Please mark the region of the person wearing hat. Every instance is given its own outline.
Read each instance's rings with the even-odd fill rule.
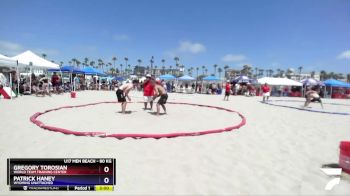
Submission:
[[[146,80],[144,82],[144,88],[143,86],[144,94],[144,107],[145,111],[147,108],[147,104],[150,103],[150,110],[152,110],[153,106],[154,87],[154,84],[152,84],[152,80],[153,80],[150,74],[147,74],[146,76]]]
[[[225,92],[224,101],[227,100],[228,101],[231,91],[231,87],[230,82],[231,81],[227,80],[225,88]]]

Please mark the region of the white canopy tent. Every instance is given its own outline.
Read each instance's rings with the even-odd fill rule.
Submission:
[[[40,69],[46,69],[51,68],[58,69],[60,66],[57,64],[51,62],[37,55],[31,51],[29,50],[26,51],[18,55],[11,58],[11,59],[16,60],[17,60],[19,64],[22,64],[29,65],[30,69],[30,73],[32,73],[32,68],[34,67]],[[30,78],[30,93],[31,91],[31,75]]]
[[[16,67],[17,65],[17,61],[12,59],[12,58],[5,56],[4,55],[0,54],[0,66],[9,67]]]
[[[302,86],[302,83],[286,78],[275,78],[269,77],[266,77],[258,79],[258,83],[260,84],[264,84],[267,83],[268,85],[285,86]]]
[[[10,70],[15,67],[16,69],[16,73],[17,81],[19,81],[18,64],[17,60],[13,60],[12,58],[5,56],[1,54],[0,55],[0,67],[5,67],[10,68]],[[12,75],[10,71],[9,72],[9,85],[11,89],[10,92],[10,96],[12,100],[13,95],[12,97]],[[19,82],[17,82],[17,89],[19,89]],[[4,79],[2,83],[5,83],[6,79],[5,81]]]
[[[11,59],[16,60],[18,60],[19,64],[31,65],[34,67],[47,69],[45,68],[54,68],[58,69],[59,67],[59,65],[51,62],[39,56],[32,52],[33,51],[28,50],[18,55],[11,58]]]

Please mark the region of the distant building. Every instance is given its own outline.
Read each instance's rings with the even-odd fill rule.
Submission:
[[[313,75],[310,73],[300,73],[302,74],[297,73],[293,73],[290,75],[290,79],[298,81],[309,78],[313,78],[317,80],[320,80],[320,75],[318,74],[313,74]]]
[[[176,68],[172,69],[166,68],[165,69],[161,68],[154,68],[154,66],[152,70],[150,70],[150,65],[149,67],[139,66],[135,66],[134,71],[133,70],[134,75],[140,76],[144,76],[149,73],[150,74],[156,77],[159,77],[160,75],[169,74],[176,76],[183,75],[183,70],[185,69]]]
[[[139,76],[145,76],[147,73],[147,68],[143,66],[138,66],[138,65],[134,67],[133,74]]]
[[[241,71],[239,70],[232,69],[228,69],[225,71],[225,75],[224,73],[225,78],[230,79],[232,79],[240,75],[241,73]]]

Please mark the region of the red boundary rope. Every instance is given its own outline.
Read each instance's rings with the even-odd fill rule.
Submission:
[[[30,121],[40,127],[47,130],[64,133],[65,134],[72,134],[78,136],[83,136],[108,137],[112,137],[122,139],[129,137],[136,139],[145,138],[152,138],[156,139],[165,138],[170,138],[182,136],[195,136],[209,134],[225,132],[231,131],[234,129],[238,129],[246,124],[246,118],[240,113],[233,110],[228,109],[220,107],[205,105],[188,103],[174,102],[168,102],[168,104],[178,104],[195,106],[212,108],[238,114],[242,120],[238,125],[236,125],[224,128],[212,130],[208,130],[196,132],[180,132],[161,134],[134,134],[130,133],[122,134],[124,133],[116,134],[108,134],[105,132],[82,132],[70,130],[52,126],[47,125],[37,119],[40,116],[46,113],[62,109],[69,108],[75,108],[101,104],[106,103],[118,103],[114,102],[108,101],[110,102],[100,102],[81,105],[71,106],[65,106],[57,108],[47,110],[43,112],[38,112],[30,117]],[[144,103],[142,102],[135,102],[138,103]]]

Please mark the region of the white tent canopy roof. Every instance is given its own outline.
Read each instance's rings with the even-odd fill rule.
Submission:
[[[16,60],[14,60],[9,57],[5,56],[1,54],[0,55],[0,66],[11,67],[15,67],[17,64]]]
[[[11,58],[4,55],[0,54],[0,59],[5,60],[13,60]]]
[[[22,53],[18,55],[11,58],[11,59],[16,60],[21,64],[24,64],[29,65],[30,63],[31,62],[34,67],[47,68],[59,68],[59,65],[51,62],[42,58],[29,50],[27,51]]]
[[[266,77],[258,79],[258,83],[260,84],[264,84],[267,83],[268,85],[272,85],[289,86],[302,86],[302,83],[286,78],[275,78],[269,77]]]

